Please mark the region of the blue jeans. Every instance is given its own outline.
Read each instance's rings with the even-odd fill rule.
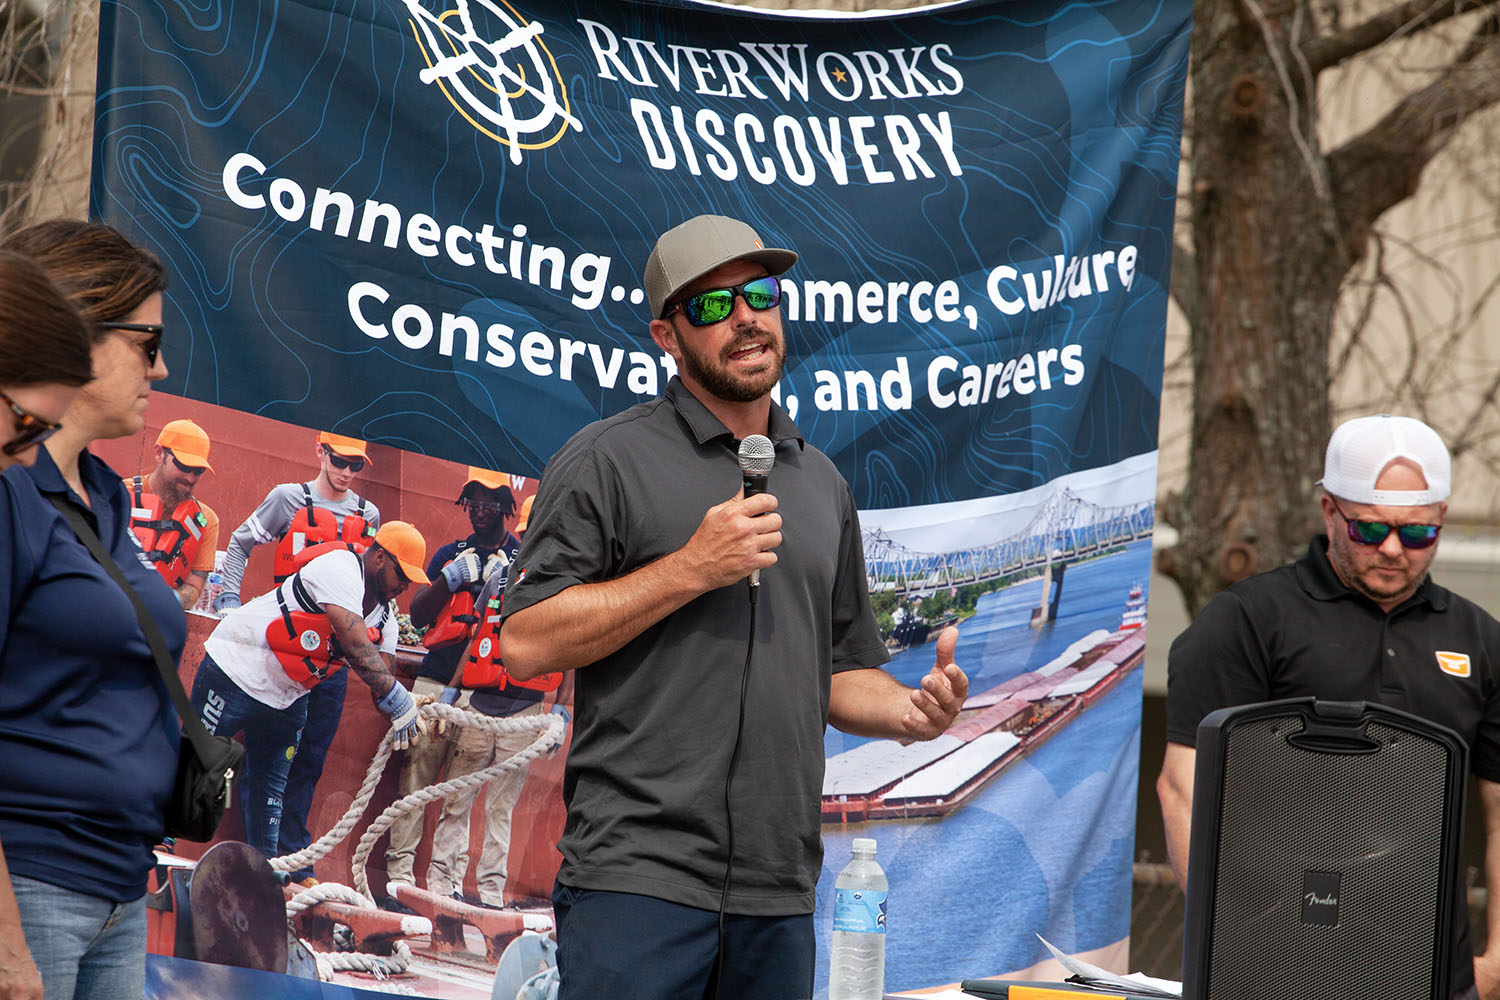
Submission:
[[[715,988],[714,969],[718,951],[718,912],[672,903],[645,895],[575,888],[555,882],[553,898],[557,937],[557,966],[560,977],[559,1000],[628,996],[637,1000],[694,1000],[716,996],[721,1000],[809,1000],[813,991],[815,954],[813,915],[769,916],[726,915],[722,980]]]
[[[147,924],[144,896],[119,905],[108,900],[12,874],[11,880],[28,949],[41,977],[47,1000],[138,1000],[144,994]]]
[[[229,736],[243,731],[246,754],[239,786],[246,841],[269,858],[278,856],[277,845],[287,778],[307,713],[307,697],[300,698],[286,709],[276,709],[262,703],[239,688],[207,654],[199,665],[191,695],[192,705],[209,732]]]
[[[289,855],[307,847],[312,839],[307,822],[316,787],[323,771],[326,756],[340,725],[348,680],[348,667],[338,670],[311,690],[305,699],[306,719],[296,754],[291,764],[284,793],[278,847],[279,855]],[[290,878],[296,882],[314,874],[309,866],[290,873]]]

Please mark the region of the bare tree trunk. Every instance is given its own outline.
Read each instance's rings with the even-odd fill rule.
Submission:
[[[1339,241],[1325,164],[1318,148],[1313,89],[1282,47],[1283,17],[1268,17],[1263,29],[1229,3],[1198,3],[1190,74],[1193,97],[1190,221],[1198,279],[1185,304],[1191,331],[1194,385],[1188,488],[1166,513],[1180,531],[1178,547],[1163,554],[1162,569],[1177,582],[1193,612],[1227,584],[1297,554],[1314,526],[1313,470],[1329,431],[1328,346],[1339,285],[1351,262],[1350,249]]]
[[[1173,294],[1189,318],[1194,387],[1187,488],[1165,504],[1164,519],[1179,530],[1179,544],[1159,554],[1159,568],[1179,585],[1190,614],[1235,580],[1296,558],[1319,523],[1315,501],[1331,419],[1329,362],[1335,315],[1346,280],[1363,258],[1380,215],[1415,192],[1423,169],[1466,118],[1500,99],[1500,51],[1492,20],[1484,21],[1432,76],[1366,132],[1326,155],[1319,144],[1318,74],[1365,50],[1490,3],[1414,2],[1392,5],[1353,27],[1342,27],[1328,3],[1197,0],[1192,46],[1188,229],[1193,245],[1175,263]]]

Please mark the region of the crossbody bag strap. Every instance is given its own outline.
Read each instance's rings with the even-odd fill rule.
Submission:
[[[151,649],[155,661],[182,722],[183,728],[204,760],[214,759],[215,751],[211,736],[193,709],[181,682],[164,637],[136,590],[132,587],[93,529],[77,508],[63,494],[49,493],[45,496],[61,513],[79,539],[132,603],[139,623]]]

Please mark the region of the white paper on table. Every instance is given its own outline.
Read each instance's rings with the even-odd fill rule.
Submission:
[[[1092,965],[1064,953],[1043,938],[1037,935],[1053,956],[1071,974],[1079,979],[1083,985],[1106,987],[1120,987],[1137,994],[1145,993],[1166,998],[1182,998],[1182,988],[1180,982],[1154,978],[1137,973],[1122,976]]]

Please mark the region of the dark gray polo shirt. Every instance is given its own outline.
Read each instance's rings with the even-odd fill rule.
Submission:
[[[1299,561],[1241,581],[1213,599],[1172,645],[1169,656],[1166,739],[1193,747],[1201,718],[1218,708],[1310,695],[1324,700],[1369,701],[1400,709],[1455,730],[1468,744],[1470,770],[1482,779],[1500,782],[1500,624],[1480,607],[1426,578],[1413,596],[1388,613],[1341,582],[1328,560],[1328,537],[1319,534]],[[1456,895],[1452,986],[1455,992],[1474,982],[1465,897],[1462,886]]]
[[[726,869],[725,782],[735,737],[750,622],[747,584],[742,581],[698,597],[613,654],[576,673],[574,730],[564,781],[567,815],[559,879],[573,887],[637,893],[716,911]],[[783,915],[811,912],[821,863],[820,804],[831,672],[879,665],[889,660],[870,609],[857,515],[848,485],[825,455],[805,443],[784,410],[773,404],[769,431],[777,452],[768,485],[785,523],[777,564],[763,571],[740,752],[732,789],[734,864],[728,911],[742,914]],[[663,395],[579,431],[548,463],[505,596],[504,615],[537,603],[575,584],[611,580],[684,546],[710,507],[734,496],[742,482],[733,435],[674,377]]]

